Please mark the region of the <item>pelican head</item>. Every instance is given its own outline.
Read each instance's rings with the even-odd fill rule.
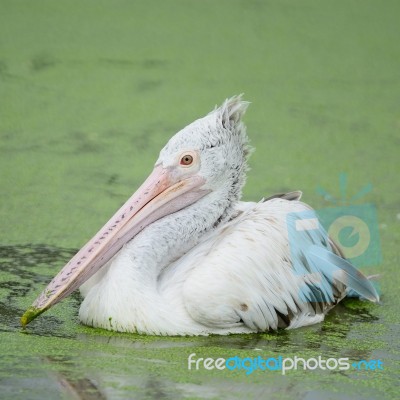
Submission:
[[[216,191],[224,186],[235,187],[235,198],[239,197],[245,181],[245,172],[247,168],[247,156],[249,152],[248,140],[245,127],[241,119],[249,103],[241,100],[241,96],[237,96],[225,101],[221,107],[217,108],[204,117],[193,122],[173,136],[162,150],[156,164],[168,169],[179,178],[197,175],[205,180],[204,188]]]
[[[245,182],[245,174],[247,167],[247,156],[249,152],[248,140],[245,127],[241,119],[248,105],[239,95],[226,100],[221,106],[204,117],[195,121],[173,136],[161,151],[153,171],[141,186],[104,226],[65,266],[53,279],[22,317],[21,322],[23,326],[57,303],[83,284],[120,250],[122,246],[133,238],[148,225],[168,215],[193,205],[205,196],[213,196],[222,203],[220,220],[227,216],[232,205],[240,198],[242,188]]]

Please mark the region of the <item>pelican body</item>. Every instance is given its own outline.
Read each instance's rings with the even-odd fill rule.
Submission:
[[[311,208],[300,201],[301,192],[276,195],[258,202],[240,202],[245,179],[249,152],[248,139],[242,117],[249,104],[236,95],[204,117],[195,121],[173,136],[161,151],[153,171],[143,184],[92,239],[83,247],[55,277],[21,318],[23,326],[78,288],[84,298],[78,315],[83,324],[115,331],[160,335],[203,335],[260,332],[282,328],[294,328],[321,322],[328,310],[352,292],[375,303],[379,300],[378,294],[367,278],[346,260],[318,222],[312,229],[301,228],[303,222],[310,220],[318,221]]]

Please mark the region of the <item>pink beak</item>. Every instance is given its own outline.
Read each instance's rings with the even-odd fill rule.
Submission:
[[[208,190],[199,188],[205,183],[205,179],[197,175],[180,180],[174,179],[170,169],[157,165],[151,174],[141,186],[92,239],[75,255],[53,279],[32,305],[24,314],[21,319],[21,325],[25,326],[39,315],[66,297],[79,287],[95,273],[121,249],[123,245],[129,241],[149,224],[167,215],[180,210],[193,203],[208,193]]]

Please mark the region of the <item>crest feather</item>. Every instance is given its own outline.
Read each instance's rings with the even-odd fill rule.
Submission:
[[[224,102],[221,106],[217,108],[212,112],[217,114],[220,118],[221,123],[224,128],[228,129],[232,129],[241,122],[241,119],[250,103],[250,102],[242,100],[244,94],[240,94],[227,99]]]

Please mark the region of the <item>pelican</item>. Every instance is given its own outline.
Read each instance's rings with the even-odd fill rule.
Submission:
[[[379,297],[370,280],[344,258],[339,248],[326,234],[313,210],[300,200],[301,192],[281,194],[256,202],[240,202],[248,168],[247,161],[250,150],[247,133],[242,118],[249,104],[239,96],[234,96],[204,117],[190,124],[173,136],[161,151],[152,173],[132,196],[100,230],[60,271],[20,319],[23,326],[80,287],[83,299],[78,316],[83,324],[115,331],[157,335],[197,335],[247,333],[296,328],[321,322],[328,311],[350,293],[374,302],[379,302]]]

